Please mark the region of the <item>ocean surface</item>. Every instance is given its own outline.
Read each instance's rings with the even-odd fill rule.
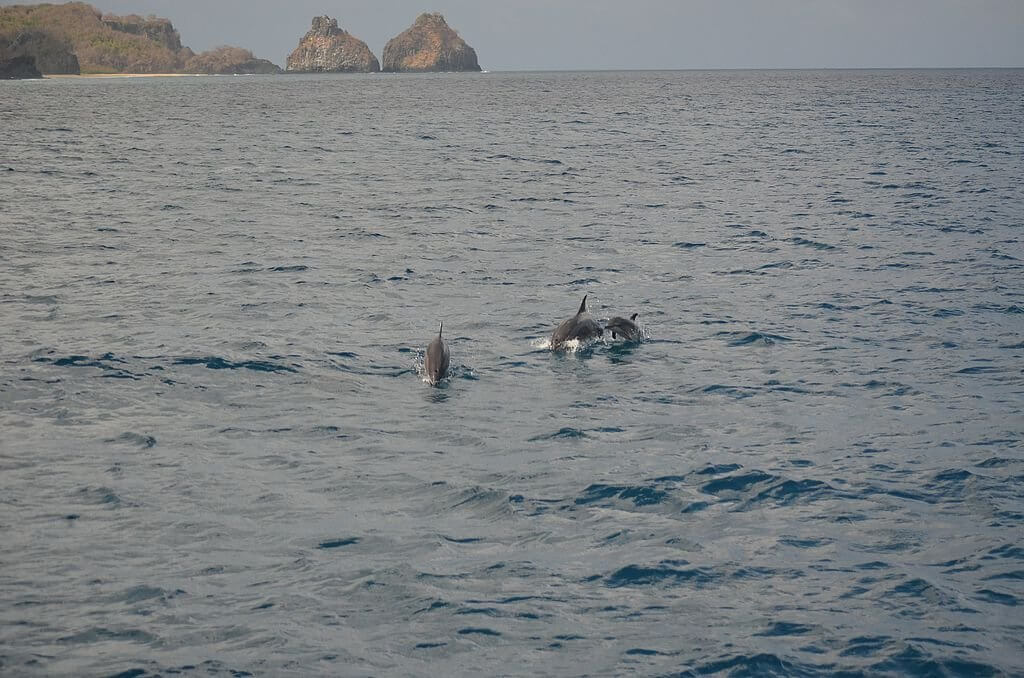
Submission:
[[[1020,676],[1024,662],[1024,70],[937,71],[528,73],[55,80],[0,83],[0,670],[4,676],[792,676]],[[611,341],[553,353],[545,343],[555,325],[574,313],[585,293],[596,319],[639,312],[646,342]],[[452,353],[452,376],[436,388],[422,382],[422,353],[442,320]]]

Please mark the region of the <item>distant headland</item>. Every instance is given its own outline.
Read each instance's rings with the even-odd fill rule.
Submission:
[[[242,47],[223,46],[197,54],[182,44],[180,35],[168,18],[106,15],[84,1],[60,4],[16,5],[0,7],[0,79],[27,78],[58,75],[274,74],[285,72],[282,68]],[[415,21],[412,26],[388,42],[383,53],[383,67],[364,42],[339,27],[337,20],[326,16],[314,17],[312,27],[287,59],[287,72],[406,72],[481,71],[475,51],[447,24],[441,13],[423,13]]]
[[[45,75],[110,74],[173,74],[178,73],[223,74],[279,73],[282,69],[266,60],[256,58],[250,51],[237,47],[221,47],[197,54],[181,43],[180,35],[169,20],[155,17],[105,15],[90,5],[79,1],[65,4],[17,5],[0,7],[0,72],[6,62],[33,60],[36,69]]]

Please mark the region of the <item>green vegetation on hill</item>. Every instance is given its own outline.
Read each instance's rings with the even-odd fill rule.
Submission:
[[[220,48],[198,55],[181,44],[180,36],[169,20],[155,17],[105,15],[84,2],[70,2],[65,4],[15,5],[0,8],[0,60],[22,55],[34,56],[42,73],[85,73],[226,73],[279,72],[278,68],[240,48]]]
[[[185,62],[184,71],[192,73],[225,74],[270,74],[281,73],[282,69],[267,60],[257,58],[248,50],[242,48],[227,46],[222,46],[191,57]]]

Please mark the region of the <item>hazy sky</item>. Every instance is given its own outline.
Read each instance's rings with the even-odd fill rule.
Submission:
[[[338,18],[340,26],[364,40],[379,58],[386,41],[406,28],[421,11],[440,11],[467,42],[476,49],[482,67],[489,70],[643,68],[720,68],[1024,66],[1024,0],[366,0],[359,2],[340,0],[96,0],[93,4],[101,10],[117,13],[155,14],[171,19],[181,34],[183,43],[198,51],[226,43],[245,47],[281,65],[318,13]]]

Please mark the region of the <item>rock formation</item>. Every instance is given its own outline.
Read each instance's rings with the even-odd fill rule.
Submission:
[[[338,27],[337,20],[326,16],[318,16],[313,19],[311,30],[303,37],[298,46],[289,56],[287,62],[287,70],[297,72],[380,72],[380,64],[365,43]]]
[[[0,79],[37,79],[43,77],[36,65],[35,57],[28,55],[21,55],[8,59],[4,59],[0,58]]]
[[[181,50],[182,46],[179,33],[168,19],[160,18],[153,16],[146,18],[136,15],[121,16],[107,15],[102,18],[102,23],[116,31],[141,36],[174,52]]]
[[[34,67],[43,73],[56,74],[80,74],[79,62],[69,41],[58,36],[40,29],[25,29],[17,32],[10,37],[6,37],[0,32],[0,59],[27,56],[32,57]]]
[[[388,42],[383,51],[383,71],[391,72],[481,71],[475,51],[460,38],[456,32],[448,26],[443,16],[438,13],[424,13],[419,16],[411,27]]]
[[[192,73],[246,75],[255,74],[276,74],[281,73],[282,69],[268,60],[255,58],[249,50],[236,47],[224,46],[189,57],[184,63],[184,71]]]

